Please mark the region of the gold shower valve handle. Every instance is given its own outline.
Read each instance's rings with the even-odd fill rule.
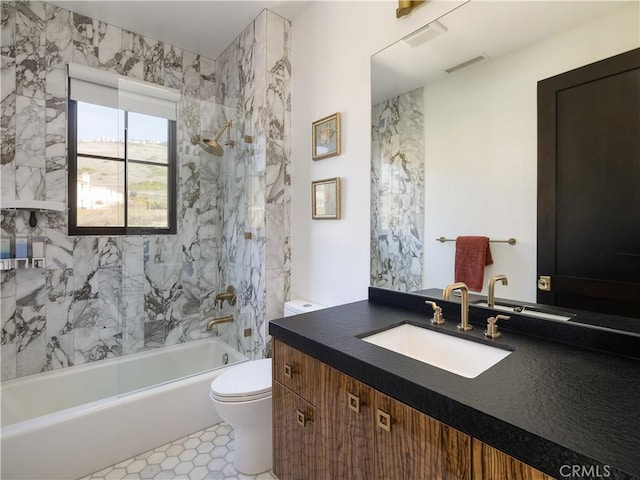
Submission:
[[[237,301],[237,295],[236,291],[234,287],[230,285],[227,289],[226,292],[220,293],[216,295],[216,305],[219,301],[221,308],[226,299],[231,306],[235,306]]]

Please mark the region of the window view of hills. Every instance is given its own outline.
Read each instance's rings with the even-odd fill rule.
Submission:
[[[94,140],[78,140],[78,181],[77,186],[78,226],[122,226],[124,222],[124,188],[125,180],[124,161],[96,159],[83,156],[84,154],[124,158],[124,141],[107,137]],[[129,226],[150,227],[166,227],[168,223],[168,205],[167,190],[168,176],[167,159],[167,142],[143,140],[128,140],[128,149],[129,164],[128,173],[129,195]],[[136,163],[136,160],[158,164]]]

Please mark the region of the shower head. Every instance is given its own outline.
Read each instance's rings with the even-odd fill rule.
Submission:
[[[213,155],[218,157],[222,157],[224,153],[223,149],[220,144],[216,141],[211,139],[202,139],[199,143],[200,147],[206,152]]]
[[[208,153],[218,157],[222,157],[224,153],[223,148],[218,141],[226,129],[227,131],[227,139],[224,145],[232,147],[235,145],[235,141],[231,140],[230,133],[230,129],[232,125],[232,121],[227,121],[224,125],[222,129],[214,139],[202,139],[198,142],[202,149]]]

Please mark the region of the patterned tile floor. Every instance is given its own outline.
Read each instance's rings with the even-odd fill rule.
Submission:
[[[233,447],[233,431],[227,423],[221,423],[177,440],[82,478],[81,480],[122,480],[127,479],[182,480],[278,480],[270,471],[256,475],[247,475],[237,472],[232,464],[234,452]]]

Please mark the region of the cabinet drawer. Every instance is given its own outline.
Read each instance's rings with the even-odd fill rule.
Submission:
[[[321,391],[318,409],[323,420],[320,424],[321,437],[324,441],[325,454],[319,458],[319,471],[325,474],[323,478],[330,479],[373,479],[377,478],[374,472],[373,434],[374,404],[373,406],[374,389],[324,364],[321,364]]]
[[[376,478],[382,479],[443,480],[469,480],[471,476],[470,454],[471,450],[471,437],[452,428],[376,390],[374,397],[375,417],[374,445],[376,460]]]
[[[273,471],[281,480],[305,480],[325,478],[317,470],[317,457],[323,452],[317,443],[318,420],[315,407],[280,384],[276,380],[273,384],[273,444],[274,460]]]
[[[472,442],[473,456],[473,480],[499,480],[507,478],[512,478],[522,480],[554,480],[554,478],[545,474],[522,462],[474,438]]]
[[[312,404],[316,406],[319,387],[318,380],[320,372],[319,368],[320,362],[297,350],[285,344],[274,339],[273,352],[273,378]]]

